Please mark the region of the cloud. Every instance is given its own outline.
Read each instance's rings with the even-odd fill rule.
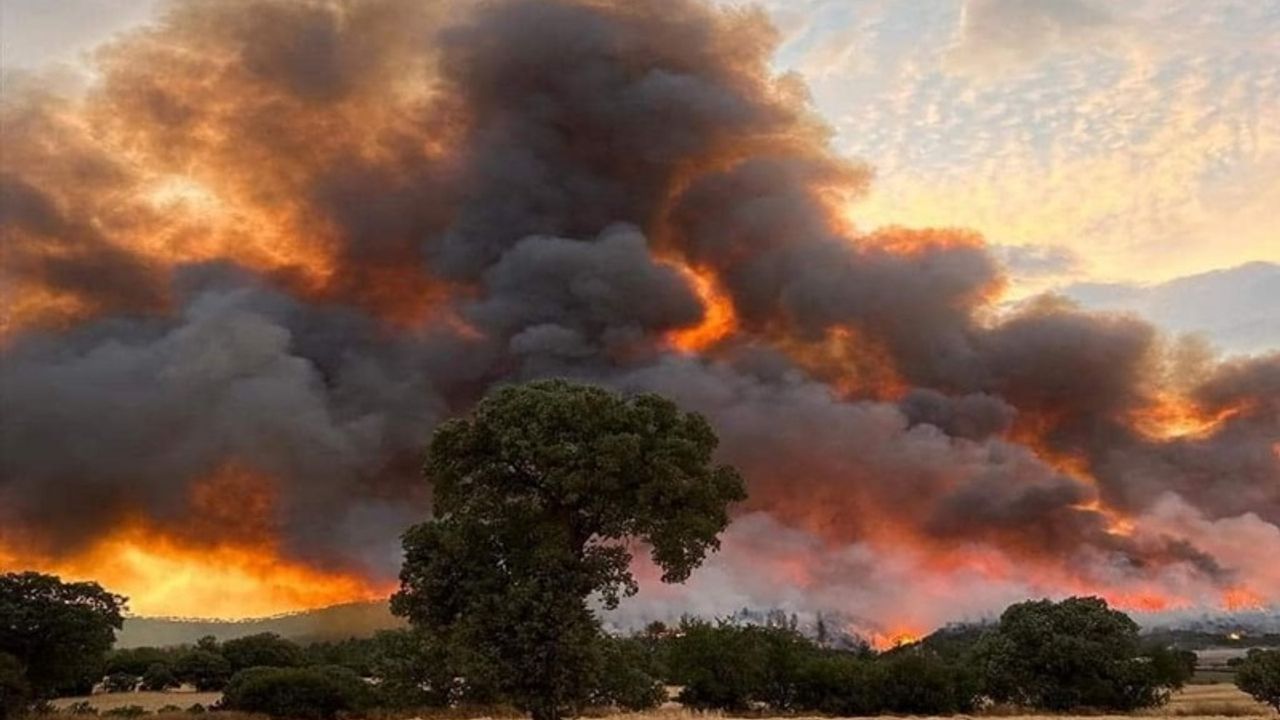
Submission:
[[[959,34],[950,58],[956,68],[977,73],[991,72],[1000,73],[1028,67],[1049,54],[1077,42],[1095,40],[1115,23],[1113,16],[1107,11],[1087,0],[967,0],[962,8]]]

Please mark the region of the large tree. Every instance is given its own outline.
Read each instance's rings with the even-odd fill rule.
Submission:
[[[23,668],[26,682],[36,698],[46,698],[65,691],[79,690],[101,677],[105,655],[114,643],[116,630],[121,629],[126,598],[107,592],[95,583],[83,582],[64,583],[57,577],[31,572],[0,575],[0,653],[11,655]]]
[[[1142,650],[1138,625],[1124,613],[1110,608],[1103,599],[1092,597],[1072,597],[1059,602],[1047,600],[1021,602],[1006,609],[996,627],[982,638],[976,651],[987,686],[986,691],[993,699],[1053,711],[1087,708],[1125,711],[1162,704],[1171,689],[1181,686],[1187,676],[1180,664]]]
[[[746,497],[742,480],[733,468],[712,461],[717,439],[706,420],[656,395],[623,396],[594,387],[553,380],[503,388],[481,402],[470,416],[442,423],[430,442],[425,469],[434,491],[434,518],[406,532],[402,588],[392,599],[393,610],[447,643],[464,687],[493,689],[542,720],[574,710],[589,697],[599,662],[599,622],[592,610],[592,597],[608,609],[638,589],[630,570],[633,549],[645,545],[665,582],[682,582],[718,544],[718,534],[729,524],[728,505]]]

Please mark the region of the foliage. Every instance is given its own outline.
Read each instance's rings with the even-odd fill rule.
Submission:
[[[1177,677],[1161,675],[1169,670],[1140,655],[1138,627],[1127,615],[1109,608],[1104,600],[1097,598],[1070,598],[1057,603],[1048,600],[1030,601],[1013,605],[1004,612],[996,628],[982,639],[976,655],[983,672],[986,694],[994,700],[1054,711],[1064,711],[1083,708],[1126,711],[1160,704],[1166,700],[1170,689],[1181,684]]]
[[[673,680],[684,686],[679,697],[681,702],[696,709],[748,710],[756,703],[764,703],[779,711],[794,709],[797,697],[796,681],[805,662],[818,648],[790,628],[738,625],[723,622],[715,624],[686,619],[672,643],[669,659]]]
[[[31,690],[26,678],[24,670],[19,660],[8,653],[0,652],[0,720],[16,717],[24,712],[31,698]]]
[[[221,655],[208,650],[192,649],[179,656],[173,667],[173,673],[180,682],[192,684],[198,691],[222,691],[232,674],[231,664]]]
[[[382,631],[375,636],[376,646],[371,662],[371,674],[379,680],[378,690],[381,701],[386,707],[409,709],[446,707],[459,698],[460,688],[456,687],[446,648],[427,631],[416,629]]]
[[[7,620],[0,625],[0,651],[13,656],[23,666],[26,681],[35,697],[40,699],[75,690],[87,692],[101,674],[104,657],[114,641],[114,633],[121,627],[125,598],[107,592],[95,583],[64,583],[57,577],[31,572],[0,575],[0,616]]]
[[[153,691],[162,691],[176,687],[180,684],[169,663],[157,662],[148,667],[141,679],[141,685],[144,690]]]
[[[140,676],[145,674],[149,668],[156,664],[171,665],[180,652],[174,649],[165,649],[153,647],[136,647],[138,648],[117,649],[110,652],[106,658],[105,670],[106,674],[121,673],[126,673]]]
[[[294,642],[285,639],[275,633],[266,632],[229,640],[221,644],[220,654],[231,664],[232,673],[252,667],[298,667],[305,664],[305,658],[302,648]]]
[[[78,701],[67,706],[63,712],[73,715],[99,715],[98,709],[88,701]]]
[[[890,654],[876,662],[876,671],[874,675],[874,693],[878,700],[877,714],[944,715],[973,712],[980,695],[980,680],[968,665],[948,661],[931,652],[921,648],[911,648],[902,652]]]
[[[1256,700],[1269,705],[1280,711],[1280,650],[1269,650],[1253,649],[1236,668],[1235,681],[1237,686]]]
[[[139,676],[127,673],[118,672],[106,676],[104,680],[104,689],[109,693],[123,693],[132,692],[136,690],[140,681]]]
[[[662,665],[656,654],[654,644],[643,637],[634,638],[602,636],[599,642],[599,670],[594,691],[589,702],[597,706],[610,706],[629,711],[647,710],[656,707],[666,698]]]
[[[235,674],[227,685],[221,703],[223,709],[263,713],[276,717],[312,720],[334,717],[340,713],[356,711],[369,707],[372,699],[372,691],[361,678],[349,669],[335,666],[298,668],[258,667],[243,670]]]
[[[373,667],[374,658],[378,654],[380,642],[377,636],[360,638],[350,638],[338,641],[327,641],[311,643],[304,647],[305,665],[337,665],[345,667],[362,676],[370,676],[375,674]]]
[[[734,469],[711,462],[717,440],[706,421],[655,395],[622,397],[601,389],[554,380],[501,389],[479,404],[471,417],[448,421],[435,430],[424,471],[433,484],[436,518],[406,532],[402,590],[393,597],[392,610],[447,644],[455,669],[470,687],[493,688],[539,720],[554,718],[589,701],[598,662],[599,623],[586,601],[595,595],[610,609],[636,590],[629,549],[638,541],[648,546],[665,582],[682,582],[718,543],[717,536],[728,523],[727,504],[745,497],[742,481]]]

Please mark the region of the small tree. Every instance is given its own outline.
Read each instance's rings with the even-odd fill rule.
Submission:
[[[179,683],[170,666],[166,663],[153,663],[144,673],[141,680],[141,685],[144,690],[153,691],[162,691],[177,687]]]
[[[297,667],[305,664],[305,656],[301,647],[275,633],[266,632],[229,640],[221,644],[220,654],[230,663],[233,672],[252,667]]]
[[[1267,704],[1280,712],[1280,650],[1268,650],[1254,649],[1236,666],[1235,683],[1240,689],[1258,701]]]
[[[609,609],[638,588],[629,570],[635,543],[646,543],[666,582],[682,582],[718,543],[717,535],[728,525],[727,506],[746,495],[737,471],[711,461],[718,440],[705,420],[656,395],[623,397],[598,388],[554,380],[501,389],[479,404],[470,417],[448,421],[435,430],[424,469],[434,488],[435,518],[406,532],[401,590],[392,598],[393,611],[445,641],[454,651],[457,672],[469,683],[495,687],[538,720],[551,720],[589,700],[597,662],[598,621],[586,602],[593,594]]]
[[[80,582],[64,583],[57,577],[31,572],[0,575],[0,647],[0,652],[12,655],[24,669],[25,680],[36,699],[46,699],[62,692],[91,689],[93,682],[101,676],[105,655],[115,641],[115,631],[122,627],[125,598],[107,592],[95,583]]]
[[[207,650],[193,649],[180,656],[175,663],[173,670],[175,677],[181,682],[192,684],[198,691],[217,691],[223,689],[232,674],[230,663],[221,655]]]

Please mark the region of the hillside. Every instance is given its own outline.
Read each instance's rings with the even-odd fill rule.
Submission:
[[[386,600],[340,605],[321,609],[271,617],[246,620],[227,620],[135,617],[127,618],[117,640],[117,647],[124,648],[143,646],[167,646],[193,643],[202,636],[212,635],[221,641],[262,632],[272,632],[299,642],[331,640],[368,636],[380,630],[402,627],[403,621],[391,614]]]

